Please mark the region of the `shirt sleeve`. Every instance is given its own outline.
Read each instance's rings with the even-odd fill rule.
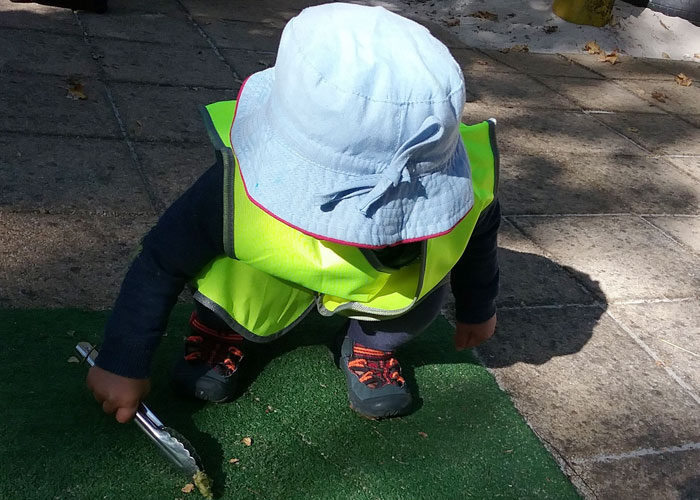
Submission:
[[[458,322],[474,324],[486,321],[496,312],[496,305],[495,300],[498,293],[499,279],[499,268],[497,256],[497,233],[500,225],[501,213],[499,201],[496,199],[480,216],[466,249],[462,256],[451,272],[451,285],[455,300],[455,317]]]
[[[151,363],[166,327],[170,313],[184,287],[207,264],[218,255],[224,254],[223,239],[223,164],[219,161],[208,170],[178,199],[167,209],[143,240],[139,253],[129,267],[113,309],[106,325],[103,342],[96,363],[100,367],[113,373],[130,378],[147,378],[150,374]]]

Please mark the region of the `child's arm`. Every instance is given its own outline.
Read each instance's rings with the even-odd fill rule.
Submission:
[[[219,162],[212,167],[172,205],[168,208],[144,239],[139,253],[129,268],[105,330],[104,338],[95,367],[90,370],[88,377],[89,386],[106,411],[117,411],[117,417],[133,415],[131,401],[144,398],[152,360],[166,326],[170,312],[183,288],[204,266],[217,256],[223,254],[223,166]]]
[[[497,255],[497,235],[501,216],[499,203],[497,199],[481,214],[465,252],[451,272],[451,285],[455,300],[457,326],[455,336],[455,347],[459,350],[477,345],[488,339],[493,335],[496,323],[496,309],[495,300],[498,292],[499,270]]]

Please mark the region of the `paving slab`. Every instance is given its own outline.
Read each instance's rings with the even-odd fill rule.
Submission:
[[[600,288],[609,301],[633,300],[655,298],[683,298],[695,296],[700,288],[700,273],[695,271],[700,267],[700,258],[676,243],[638,216],[604,216],[538,217],[509,217],[515,225],[531,238],[560,264],[571,267],[587,274],[600,284]]]
[[[212,50],[203,47],[178,45],[174,44],[168,45],[105,39],[94,39],[93,43],[101,65],[108,79],[115,81],[124,81],[185,86],[203,86],[214,88],[230,89],[238,85],[229,66],[218,58]]]
[[[653,454],[610,461],[602,461],[582,464],[576,468],[583,479],[589,484],[595,485],[596,498],[622,500],[670,500],[695,500],[700,498],[700,475],[696,466],[700,461],[700,452],[696,448],[677,452],[655,455]]]
[[[584,53],[580,54],[566,54],[565,57],[575,63],[611,80],[631,78],[636,79],[644,79],[663,80],[668,78],[667,72],[660,72],[659,69],[652,64],[653,59],[642,58],[620,55],[617,64],[610,64],[609,62],[601,61],[601,55]]]
[[[492,73],[515,73],[518,71],[510,66],[502,63],[488,54],[475,49],[461,48],[451,48],[450,52],[460,66],[467,82],[467,87],[469,87],[469,82],[470,76],[473,72]]]
[[[215,160],[214,148],[209,144],[205,143],[188,144],[184,143],[136,143],[135,148],[147,180],[165,206],[169,206],[213,164]]]
[[[673,77],[681,72],[696,82],[696,85],[700,79],[700,62],[692,61],[685,61],[661,59],[649,59],[648,63],[656,70],[658,74],[662,74]]]
[[[535,78],[560,95],[562,95],[582,108],[587,110],[623,112],[629,111],[655,113],[664,113],[661,109],[639,97],[629,90],[619,85],[615,81],[599,80],[588,78],[581,78],[546,76],[535,76]]]
[[[677,117],[669,114],[628,113],[599,114],[595,116],[622,134],[627,136],[654,154],[673,155],[700,155],[700,143],[697,139],[700,129]]]
[[[692,85],[687,88],[676,83],[674,78],[671,77],[667,80],[634,80],[632,79],[615,82],[619,85],[626,88],[641,98],[647,101],[656,107],[673,114],[682,115],[693,114],[700,115],[700,87]]]
[[[103,84],[97,80],[88,78],[73,79],[69,77],[12,73],[4,73],[0,79],[0,107],[3,111],[3,116],[0,122],[0,131],[10,131],[51,134],[117,138],[121,135]],[[77,83],[82,85],[82,92],[87,99],[72,99],[68,89]]]
[[[507,154],[501,157],[500,182],[500,196],[505,214],[550,214],[659,213],[698,214],[700,210],[700,184],[679,169],[671,167],[665,159],[642,156],[631,156],[598,154],[582,155],[563,153],[555,156],[547,153],[526,155]]]
[[[256,23],[224,19],[196,17],[197,22],[217,46],[221,48],[234,48],[258,51],[276,52],[278,47],[282,29],[272,24]]]
[[[60,215],[45,215],[26,213],[12,213],[0,211],[0,232],[3,236],[3,244],[0,248],[0,260],[4,263],[0,268],[0,306],[5,307],[21,308],[42,307],[69,307],[95,309],[110,307],[115,298],[133,252],[138,242],[155,220],[153,216],[129,216],[113,217],[98,215],[79,215],[68,218]]]
[[[112,93],[129,136],[133,139],[141,141],[180,141],[200,143],[209,143],[199,110],[200,106],[223,100],[236,99],[238,89],[228,90],[219,90],[196,87],[168,87],[143,84],[111,83]]]
[[[504,221],[499,232],[499,246],[498,255],[501,279],[497,301],[499,308],[507,307],[544,306],[560,304],[578,304],[591,305],[600,300],[603,295],[599,288],[596,296],[581,285],[585,282],[588,289],[596,289],[597,285],[587,276],[573,269],[565,269],[542,254],[545,253],[509,223]]]
[[[217,19],[221,19],[271,24],[283,29],[287,21],[297,14],[300,9],[295,7],[285,7],[281,1],[277,7],[261,2],[249,2],[237,1],[233,3],[229,0],[209,0],[205,2],[198,0],[182,0],[182,4],[191,15],[195,18],[203,17]]]
[[[15,3],[8,0],[0,0],[0,26],[12,28],[19,28],[77,35],[82,37],[82,30],[75,18],[71,10],[54,7],[33,3]]]
[[[496,73],[474,72],[470,75],[465,75],[467,90],[475,96],[475,100],[482,104],[487,105],[518,108],[573,109],[577,109],[576,105],[569,100],[554,94],[545,86],[538,82],[530,76],[516,73]]]
[[[671,156],[666,158],[672,164],[680,169],[685,172],[696,180],[700,181],[700,156],[676,157]]]
[[[678,241],[685,245],[700,255],[700,217],[668,216],[648,216],[644,218],[649,221],[657,227],[669,234]]]
[[[88,35],[92,37],[104,37],[135,41],[163,43],[170,45],[183,45],[197,47],[209,47],[205,39],[182,10],[171,11],[167,13],[138,11],[114,12],[110,9],[109,15],[84,12],[80,14],[80,19]]]
[[[109,11],[110,15],[134,12],[148,12],[161,13],[177,17],[186,12],[177,0],[150,0],[147,2],[135,2],[132,0],[109,0]]]
[[[610,312],[616,320],[630,330],[656,354],[660,360],[678,376],[697,397],[700,393],[700,299],[696,298],[688,301],[665,303],[623,304],[610,306]],[[696,402],[700,405],[700,395]]]
[[[593,457],[603,454],[622,454],[642,448],[660,449],[666,446],[700,441],[700,415],[698,403],[614,321],[604,313],[604,307],[564,307],[559,308],[510,310],[500,313],[498,331],[494,337],[478,349],[479,356],[507,389],[517,407],[544,440],[569,462]]]
[[[519,72],[531,75],[569,77],[579,78],[600,79],[604,78],[599,74],[585,67],[564,56],[557,54],[528,54],[525,58],[521,53],[513,52],[491,51],[485,51],[489,56],[515,69]]]
[[[35,32],[17,29],[3,29],[0,33],[0,46],[4,48],[0,53],[0,71],[16,71],[46,74],[93,76],[97,75],[97,67],[82,36]]]
[[[2,183],[0,194],[0,209],[48,211],[52,212],[93,211],[123,212],[127,210],[133,212],[150,212],[151,206],[142,179],[134,167],[129,150],[123,141],[113,140],[64,137],[47,137],[7,135],[0,134],[0,176]]]
[[[468,124],[475,123],[491,118],[496,118],[498,123],[497,130],[498,145],[503,157],[514,154],[537,154],[546,153],[551,154],[568,153],[582,155],[600,154],[637,156],[645,151],[621,135],[612,133],[609,127],[602,123],[595,117],[576,111],[540,109],[523,109],[509,108],[496,105],[485,105],[480,102],[473,103],[467,102],[463,110],[462,121]]]
[[[238,49],[220,49],[222,55],[239,76],[243,80],[254,73],[274,66],[276,58],[276,52],[263,52]]]

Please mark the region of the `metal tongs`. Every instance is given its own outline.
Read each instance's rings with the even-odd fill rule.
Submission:
[[[186,474],[190,479],[198,473],[203,472],[203,466],[199,456],[187,439],[174,429],[165,426],[145,404],[141,403],[134,418],[137,425],[155,444],[167,459],[179,470]],[[98,353],[97,349],[88,342],[79,342],[75,348],[78,355],[92,367],[95,363]]]

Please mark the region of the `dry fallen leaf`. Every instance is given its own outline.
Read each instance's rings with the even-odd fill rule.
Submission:
[[[427,433],[421,431],[421,432],[418,433],[421,437],[426,438],[428,437]]]
[[[688,87],[692,84],[692,80],[683,73],[679,73],[679,74],[675,76],[675,79],[676,83],[682,86]]]
[[[84,92],[84,87],[82,83],[78,82],[70,82],[69,84],[67,98],[74,100],[86,100],[87,98]]]
[[[696,53],[695,52],[694,57],[700,59],[700,53]]]
[[[229,458],[229,463],[233,464],[237,464],[241,461],[237,458],[231,458],[230,460]]]
[[[480,59],[475,60],[476,64],[484,66],[488,65],[488,62],[484,60]]]
[[[659,20],[660,23],[663,28],[665,28],[665,29],[670,31],[670,29],[667,25],[662,22],[664,21]]]
[[[664,52],[662,52],[662,58],[667,59],[671,59],[670,55],[668,53]]]
[[[195,485],[192,483],[187,483],[181,490],[182,492],[187,494],[192,492],[195,488]]]
[[[660,102],[664,103],[667,96],[662,92],[660,91],[653,91],[651,95],[652,97],[653,98]]]
[[[599,61],[604,62],[608,62],[612,65],[613,65],[619,62],[619,57],[617,53],[616,52],[612,52],[605,55],[603,57],[599,58]]]
[[[455,18],[452,18],[445,20],[445,22],[448,27],[452,27],[460,25],[460,19]]]
[[[600,46],[594,41],[590,41],[585,44],[585,45],[583,50],[589,53],[590,54],[599,54],[602,52]]]
[[[497,21],[499,17],[495,14],[487,11],[476,11],[468,16],[472,17],[489,20],[492,21]]]
[[[252,444],[252,438],[248,437],[244,437],[241,441],[245,446],[251,446]]]
[[[656,366],[661,367],[665,366],[664,362],[659,360],[658,360],[655,362]]]
[[[630,132],[634,133],[638,133],[639,131],[639,129],[635,127],[629,127],[626,129]]]

